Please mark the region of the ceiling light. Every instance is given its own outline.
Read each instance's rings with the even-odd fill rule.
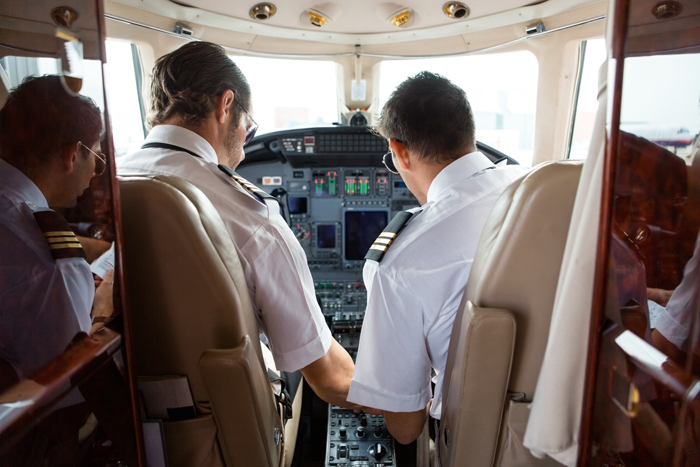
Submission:
[[[659,3],[653,7],[652,12],[657,19],[670,19],[677,16],[682,12],[683,8],[681,4],[675,1],[665,1],[660,3]]]
[[[266,20],[273,16],[276,12],[276,6],[270,3],[260,3],[253,6],[249,12],[251,17],[256,20]]]
[[[77,11],[69,7],[63,6],[52,9],[51,14],[52,18],[56,25],[71,28],[73,23],[78,17]]]
[[[329,22],[331,22],[329,18],[319,11],[314,10],[312,9],[307,10],[308,20],[310,24],[316,27],[322,27]]]
[[[301,24],[306,26],[310,25],[316,27],[323,27],[337,19],[342,13],[342,9],[338,4],[332,3],[322,3],[314,5],[303,11],[300,18]]]
[[[412,10],[409,8],[405,8],[393,14],[388,20],[392,24],[398,27],[404,27],[410,25],[412,21]]]
[[[458,2],[447,2],[443,7],[443,12],[449,17],[453,19],[461,19],[465,18],[469,16],[470,12],[469,8],[465,4]]]
[[[395,3],[383,3],[378,5],[376,11],[379,17],[383,20],[397,27],[405,28],[412,25],[415,19],[415,13],[411,8]]]

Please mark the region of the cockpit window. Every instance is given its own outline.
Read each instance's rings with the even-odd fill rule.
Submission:
[[[689,166],[692,162],[693,144],[700,131],[700,54],[692,54],[633,57],[625,59],[625,72],[623,80],[623,88],[620,129],[651,141],[684,159]]]
[[[106,89],[116,157],[138,149],[145,137],[143,107],[137,85],[140,75],[135,49],[129,42],[105,41],[108,60],[104,67],[105,73]],[[0,65],[5,69],[12,87],[18,86],[28,76],[54,75],[60,73],[60,60],[47,57],[19,57],[9,56],[0,59]],[[102,83],[102,61],[85,59],[83,63],[85,73],[80,94],[90,97],[100,109],[104,111],[104,95]]]
[[[573,130],[570,138],[568,158],[573,159],[587,159],[588,152],[593,131],[595,118],[598,106],[598,70],[606,58],[605,39],[595,39],[582,42],[582,67],[578,78],[574,116],[572,124]]]
[[[253,108],[252,112],[259,127],[257,135],[281,130],[308,127],[329,126],[338,121],[338,110],[336,78],[336,63],[329,61],[292,60],[241,56],[230,56],[246,77],[252,92]]]
[[[498,149],[517,160],[521,165],[532,165],[533,152],[538,73],[538,63],[536,57],[528,51],[518,52],[445,58],[393,61],[385,61],[381,63],[379,92],[379,110],[383,106],[396,86],[408,77],[425,70],[443,75],[465,90],[475,116],[477,140]]]

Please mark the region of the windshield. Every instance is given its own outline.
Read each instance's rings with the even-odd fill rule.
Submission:
[[[230,56],[244,74],[251,88],[253,104],[252,114],[259,125],[257,135],[282,130],[307,127],[328,126],[338,121],[338,109],[336,85],[336,63],[329,61],[318,61],[275,59],[241,56]]]
[[[533,54],[526,51],[519,52],[461,57],[395,61],[385,61],[381,63],[379,93],[380,109],[388,99],[392,91],[405,79],[423,70],[441,74],[465,90],[475,116],[477,140],[501,151],[517,160],[520,164],[528,166],[532,165],[538,73],[538,62]]]

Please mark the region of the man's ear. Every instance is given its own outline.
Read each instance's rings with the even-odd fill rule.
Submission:
[[[227,90],[216,98],[216,104],[215,115],[217,122],[222,123],[226,123],[226,118],[233,113],[234,98],[234,94],[232,90]]]
[[[79,142],[75,142],[64,145],[60,152],[61,162],[61,167],[67,172],[65,173],[70,173],[74,171],[77,163],[77,158],[80,157],[79,151],[81,147]]]
[[[398,167],[399,167],[403,170],[409,170],[411,165],[411,155],[408,150],[404,143],[390,137],[389,142],[390,149],[394,152]]]

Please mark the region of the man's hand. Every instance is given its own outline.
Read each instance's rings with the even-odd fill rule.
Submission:
[[[337,341],[333,340],[331,346],[325,356],[322,357],[305,367],[301,369],[302,374],[316,394],[326,402],[343,407],[350,408],[358,408],[357,404],[351,404],[346,401],[349,388],[354,369],[354,364],[351,358],[347,352]]]
[[[114,270],[111,270],[105,274],[104,280],[100,283],[95,292],[95,295],[92,314],[92,318],[103,317],[107,318],[112,316],[114,312],[113,303],[113,288]],[[104,323],[96,323],[92,325],[90,333],[91,334],[104,327]]]
[[[91,263],[98,258],[104,253],[111,247],[111,243],[106,241],[87,237],[77,236],[78,239],[81,244],[84,251],[86,255],[86,262]]]
[[[670,298],[673,293],[673,290],[668,290],[653,288],[647,288],[647,298],[655,302],[664,307],[666,306]]]

